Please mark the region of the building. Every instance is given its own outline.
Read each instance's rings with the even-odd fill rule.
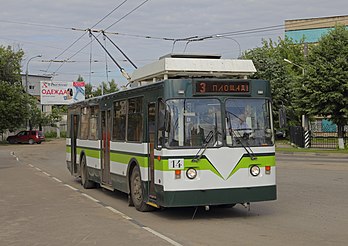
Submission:
[[[315,18],[301,19],[285,20],[285,36],[291,39],[296,42],[300,42],[303,37],[305,43],[316,43],[322,36],[326,34],[338,24],[344,25],[348,27],[348,15],[341,16],[323,17]]]
[[[28,88],[28,93],[33,96],[37,98],[38,102],[38,106],[41,110],[43,112],[47,112],[47,113],[51,112],[52,106],[50,105],[41,105],[40,100],[40,82],[43,81],[50,81],[52,80],[52,76],[37,75],[28,74],[28,76],[25,75],[27,74],[21,74],[23,88]]]

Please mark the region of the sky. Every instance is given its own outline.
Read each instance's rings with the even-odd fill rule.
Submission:
[[[217,0],[68,0],[51,1],[43,0],[1,0],[0,15],[0,45],[5,46],[9,45],[16,51],[22,49],[25,53],[22,63],[22,70],[25,74],[27,66],[29,74],[42,75],[53,75],[54,81],[76,81],[80,74],[87,82],[97,87],[102,80],[106,82],[114,79],[118,85],[126,85],[126,79],[120,74],[118,66],[108,57],[100,44],[84,30],[90,28],[94,30],[105,30],[106,34],[131,60],[138,67],[156,61],[159,57],[171,53],[191,53],[218,54],[225,58],[235,59],[244,51],[262,46],[262,40],[284,38],[284,20],[347,15],[348,4],[346,0]],[[110,41],[103,38],[103,34],[92,32],[109,52],[116,62],[130,74],[135,70],[132,64],[126,60]],[[179,40],[195,36],[199,37],[190,42]],[[274,27],[265,30],[259,28]]]

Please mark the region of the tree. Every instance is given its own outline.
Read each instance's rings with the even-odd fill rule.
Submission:
[[[11,84],[17,83],[17,82],[21,81],[20,70],[21,72],[21,62],[24,52],[21,50],[17,52],[12,51],[10,46],[6,47],[2,46],[0,46],[0,81],[5,81]]]
[[[63,112],[64,108],[60,107],[56,107],[54,106],[51,113],[49,114],[42,112],[39,108],[35,107],[36,108],[31,109],[30,122],[30,128],[39,128],[39,130],[42,130],[42,126],[56,126],[56,122],[57,124],[62,118],[61,113]]]
[[[23,92],[23,86],[19,83],[12,84],[6,81],[0,81],[0,131],[3,132],[8,129],[11,131],[18,129],[25,125],[29,117],[29,107],[36,107],[35,102],[32,97],[27,94]]]
[[[299,103],[307,114],[312,116],[321,115],[328,118],[338,126],[338,133],[340,148],[344,148],[343,143],[343,133],[344,126],[348,124],[348,43],[348,30],[343,26],[337,26],[320,39],[317,45],[312,48],[308,58],[308,64],[306,68],[306,77],[303,82],[303,86],[299,90],[300,99]]]
[[[273,103],[273,113],[275,121],[277,122],[279,109],[284,106],[287,110],[286,111],[288,118],[289,125],[298,125],[300,121],[300,115],[298,111],[298,108],[295,103],[295,99],[297,98],[296,89],[303,74],[295,68],[295,69],[288,63],[284,62],[284,58],[288,59],[296,63],[302,64],[304,61],[304,57],[302,51],[302,46],[294,43],[289,39],[282,40],[280,37],[278,42],[263,40],[263,46],[247,51],[242,58],[254,60],[253,61],[257,71],[252,77],[253,78],[268,80],[271,84]]]
[[[90,84],[89,83],[85,85],[86,97],[86,98],[99,96],[103,94],[109,94],[115,92],[119,90],[118,86],[113,78],[112,80],[107,83],[106,82],[102,82],[102,84],[98,86],[98,88],[97,89],[93,91],[93,86]]]
[[[20,68],[21,60],[23,55],[23,51],[13,52],[10,47],[6,48],[0,45],[0,131],[3,132],[8,129],[13,131],[25,125],[30,115],[29,110],[30,107],[34,107],[35,101],[32,97],[25,93],[23,87],[21,83]]]

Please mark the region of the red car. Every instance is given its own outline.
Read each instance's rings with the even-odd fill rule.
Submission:
[[[41,131],[33,130],[31,131],[22,131],[17,134],[13,136],[9,136],[7,139],[8,142],[12,144],[15,143],[24,143],[35,144],[33,143],[41,144],[41,142],[45,141],[45,137],[43,133]]]

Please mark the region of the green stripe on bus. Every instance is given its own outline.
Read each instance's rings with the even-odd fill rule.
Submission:
[[[273,155],[271,156],[258,156],[257,159],[253,160],[249,157],[243,157],[238,163],[229,175],[227,179],[229,178],[240,169],[243,168],[248,168],[253,165],[257,165],[260,167],[271,166],[275,166],[275,156]]]
[[[92,149],[88,148],[84,148],[78,147],[77,149],[77,153],[80,155],[82,151],[84,151],[86,155],[86,156],[99,159],[101,157],[100,152],[100,150]]]

